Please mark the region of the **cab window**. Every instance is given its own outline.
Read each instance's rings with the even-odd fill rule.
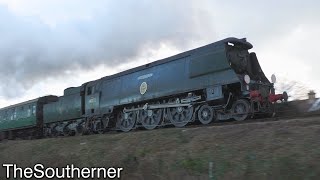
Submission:
[[[92,93],[92,87],[88,87],[87,90],[87,95],[91,95]]]
[[[87,89],[87,95],[89,95],[93,94],[95,90],[95,86],[89,86]]]

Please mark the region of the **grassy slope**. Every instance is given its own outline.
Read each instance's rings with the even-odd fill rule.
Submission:
[[[124,167],[123,179],[209,179],[208,175],[209,163],[213,163],[212,174],[214,179],[315,179],[320,176],[320,117],[301,120],[292,120],[262,123],[254,123],[238,125],[216,126],[183,129],[171,128],[149,131],[143,131],[102,135],[97,135],[25,141],[9,141],[0,143],[0,161],[10,163],[17,163],[21,166],[29,166],[39,162],[51,167],[62,166],[73,163],[77,166],[101,166],[105,167],[116,166]]]

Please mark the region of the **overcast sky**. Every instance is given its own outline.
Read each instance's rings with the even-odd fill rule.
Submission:
[[[315,0],[296,1],[288,0],[279,1],[271,0],[264,3],[246,0],[242,1],[188,0],[137,1],[123,0],[119,1],[41,0],[20,1],[16,0],[0,0],[0,103],[0,107],[50,94],[62,95],[64,89],[71,86],[78,86],[87,81],[92,80],[188,50],[231,36],[241,38],[245,37],[255,47],[250,51],[255,51],[262,67],[267,77],[274,73],[278,76],[279,81],[295,80],[301,82],[308,88],[320,93],[320,71],[318,71],[320,57],[317,44],[320,40],[320,2]]]

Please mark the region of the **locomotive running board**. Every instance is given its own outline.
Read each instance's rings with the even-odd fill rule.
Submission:
[[[184,99],[178,100],[178,102],[179,103],[171,103],[163,104],[158,104],[148,105],[148,103],[141,107],[129,109],[124,108],[123,111],[125,113],[134,111],[145,110],[155,109],[166,108],[184,107],[190,107],[193,105],[190,103],[197,101],[201,99],[201,96],[194,96],[192,97],[188,97]],[[181,103],[180,104],[179,102],[183,102]]]
[[[143,110],[158,109],[163,108],[167,108],[182,107],[186,107],[184,106],[190,107],[193,105],[189,103],[187,104],[170,104],[154,105],[148,105],[148,103],[146,103],[143,107],[128,109],[124,108],[123,112],[125,113],[134,111]]]

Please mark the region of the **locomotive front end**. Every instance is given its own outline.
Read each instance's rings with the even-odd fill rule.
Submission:
[[[248,52],[248,50],[252,48],[252,45],[244,39],[240,39],[242,40],[228,42],[226,46],[227,53],[227,57],[230,65],[237,75],[240,81],[241,85],[242,96],[250,101],[251,109],[252,113],[257,113],[273,111],[273,104],[279,101],[288,101],[288,96],[286,92],[284,92],[281,94],[275,94],[274,82],[276,84],[276,79],[275,75],[272,75],[271,82],[267,79],[260,65],[256,55],[254,52]]]

